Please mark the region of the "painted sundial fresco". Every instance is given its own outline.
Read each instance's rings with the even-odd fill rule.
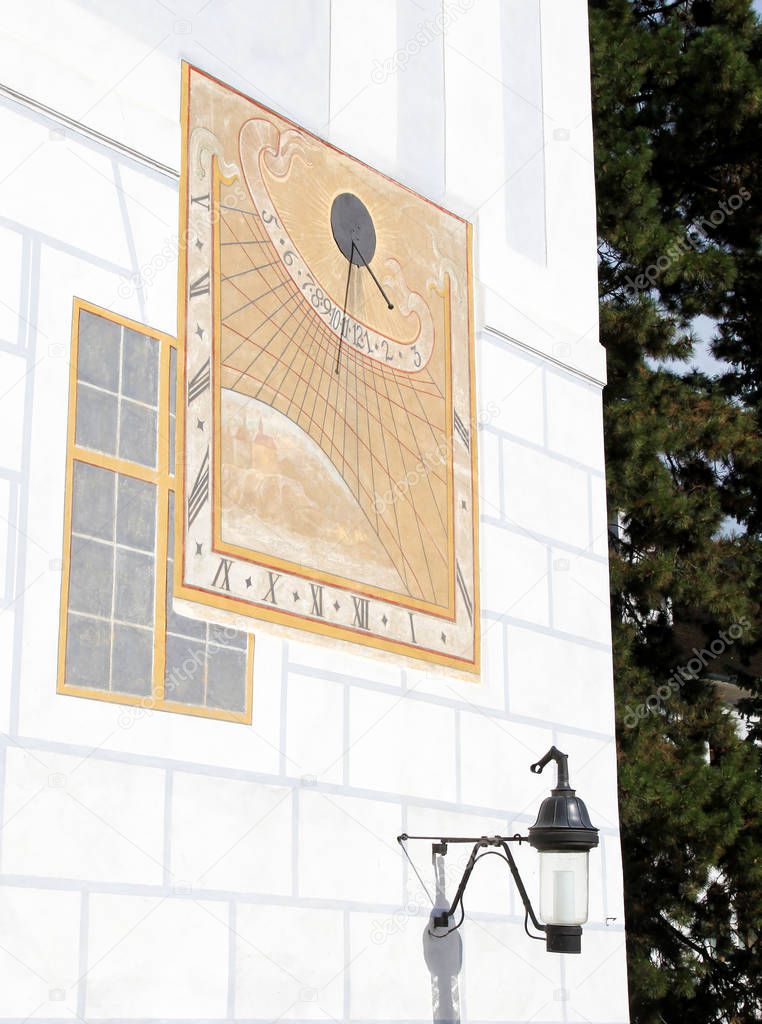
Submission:
[[[475,674],[480,668],[471,256],[471,225],[205,74],[183,65],[183,166],[181,186],[180,347],[178,366],[179,496],[176,525],[175,594],[278,627],[308,631]]]
[[[471,225],[194,68],[183,65],[183,158],[180,205],[179,371],[179,491],[175,595],[254,620],[369,645],[471,674],[478,673],[478,604],[471,259]]]

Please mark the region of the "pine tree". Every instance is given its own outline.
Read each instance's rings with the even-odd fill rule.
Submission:
[[[632,1020],[637,1024],[762,1021],[762,769],[754,717],[762,708],[757,665],[762,644],[762,440],[762,32],[749,0],[589,0],[598,203],[602,341],[607,350],[609,382],[604,397],[609,507],[620,512],[623,529],[610,545],[621,820]],[[673,366],[690,358],[696,341],[691,324],[702,314],[718,321],[715,353],[730,363],[727,373],[714,376]],[[721,699],[711,678],[729,667],[753,695],[742,706],[750,733]],[[688,647],[685,636],[700,638],[701,657]]]

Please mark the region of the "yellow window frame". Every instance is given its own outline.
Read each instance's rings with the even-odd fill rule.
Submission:
[[[170,471],[169,448],[170,426],[170,352],[177,349],[177,340],[171,336],[76,297],[73,303],[69,390],[61,595],[58,654],[57,693],[114,703],[247,724],[252,722],[254,639],[253,634],[247,633],[245,696],[244,711],[232,711],[168,700],[165,693],[166,645],[167,554],[169,493],[175,493],[175,476]],[[71,556],[74,462],[80,462],[156,485],[156,524],[154,616],[154,639],[150,695],[133,695],[67,684],[65,677]],[[80,315],[83,311],[90,313],[154,339],[159,343],[159,378],[157,468],[153,469],[127,460],[78,446],[75,440],[76,422]],[[182,557],[176,549],[174,557]]]

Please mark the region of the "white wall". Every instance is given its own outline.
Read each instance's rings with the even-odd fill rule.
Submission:
[[[35,0],[4,15],[0,65],[5,84],[173,168],[179,165],[179,58],[191,61],[476,221],[484,669],[478,687],[309,644],[257,635],[252,728],[161,713],[142,713],[55,694],[71,302],[75,294],[173,334],[176,324],[177,181],[7,99],[0,98],[0,532],[2,785],[0,847],[0,1020],[113,1019],[431,1021],[432,986],[421,943],[430,904],[393,842],[399,832],[522,830],[529,824],[550,779],[531,776],[527,767],[554,742],[570,755],[573,778],[602,834],[591,860],[591,911],[580,958],[553,956],[524,936],[518,899],[498,862],[481,864],[469,890],[458,991],[462,1021],[627,1021],[627,1003],[613,724],[601,404],[604,359],[596,334],[595,227],[584,0],[365,0],[118,4]],[[451,24],[416,51],[413,34],[443,8]],[[537,894],[533,851],[518,853],[531,893]],[[425,843],[414,854],[428,886],[434,881]]]

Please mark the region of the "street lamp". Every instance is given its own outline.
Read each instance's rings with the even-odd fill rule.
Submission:
[[[531,772],[539,774],[552,759],[557,764],[557,782],[550,795],[542,801],[535,823],[529,829],[529,835],[468,837],[398,836],[398,841],[409,860],[405,844],[409,840],[433,840],[432,854],[446,855],[449,844],[473,843],[473,849],[450,907],[434,915],[432,921],[435,929],[446,929],[445,934],[429,931],[432,938],[440,938],[460,928],[464,919],[463,894],[476,863],[486,855],[495,853],[507,862],[525,908],[524,926],[529,937],[542,940],[544,936],[532,935],[528,926],[530,919],[535,929],[544,933],[547,952],[581,953],[581,925],[587,921],[589,888],[589,851],[598,845],[598,829],[592,825],[586,806],[569,785],[568,756],[552,746],[542,759],[530,766]],[[508,844],[527,842],[538,851],[540,859],[540,920],[535,913]],[[461,917],[454,926],[450,923],[459,909]]]
[[[592,825],[586,806],[569,785],[568,756],[553,746],[542,759],[531,766],[531,771],[539,774],[551,759],[557,764],[557,784],[541,804],[535,824],[529,828],[529,844],[540,853],[540,917],[545,923],[547,951],[580,953],[582,926],[587,920],[589,889],[589,851],[598,845],[598,830]]]

